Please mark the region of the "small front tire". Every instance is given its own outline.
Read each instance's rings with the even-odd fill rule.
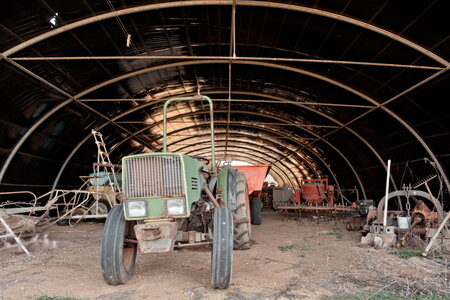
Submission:
[[[229,208],[225,207],[215,208],[214,217],[213,240],[211,262],[211,284],[214,289],[224,289],[228,287],[231,280],[232,270],[233,248],[233,221],[232,214]]]
[[[104,227],[101,244],[101,266],[104,280],[111,285],[116,285],[123,284],[133,276],[134,272],[137,253],[137,241],[134,232],[134,222],[127,221],[124,216],[123,205],[120,204],[113,207],[109,213]]]

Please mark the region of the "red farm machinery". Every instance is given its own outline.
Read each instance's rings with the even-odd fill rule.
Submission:
[[[233,166],[238,172],[242,172],[246,174],[248,187],[248,193],[250,201],[251,223],[255,225],[262,225],[262,209],[263,205],[261,196],[265,178],[266,178],[270,170],[271,165],[243,165],[241,166]]]
[[[329,184],[328,179],[324,178],[318,179],[305,179],[301,180],[299,189],[295,190],[291,188],[284,187],[273,190],[273,205],[275,209],[280,210],[299,212],[303,211],[306,212],[316,212],[323,211],[327,212],[348,211],[356,211],[355,207],[351,204],[354,202],[359,202],[358,193],[357,189],[348,189],[344,190],[335,189],[335,186]],[[353,199],[349,199],[348,195],[353,195]]]

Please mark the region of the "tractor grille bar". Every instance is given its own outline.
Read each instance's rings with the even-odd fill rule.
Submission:
[[[128,159],[126,159],[124,189],[125,195],[129,198],[167,197],[172,196],[184,195],[182,168],[181,162],[179,156],[147,156],[145,157],[139,157]]]

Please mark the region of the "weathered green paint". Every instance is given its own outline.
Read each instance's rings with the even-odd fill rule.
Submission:
[[[144,218],[129,218],[125,209],[125,219],[130,220],[157,219],[166,218],[182,218],[190,216],[190,209],[192,203],[199,200],[201,195],[200,176],[202,176],[200,171],[203,165],[198,161],[186,155],[178,153],[162,152],[156,153],[149,153],[127,156],[122,159],[122,186],[124,190],[128,182],[128,175],[126,171],[127,161],[134,158],[159,156],[163,157],[172,156],[176,156],[180,157],[182,171],[181,172],[183,180],[183,188],[186,194],[182,195],[185,198],[186,214],[177,216],[167,216],[167,206],[166,201],[172,197],[131,198],[126,200],[146,200],[147,206],[148,216]],[[173,198],[178,198],[181,196],[175,194]],[[194,186],[196,180],[198,186]]]
[[[219,171],[217,183],[216,196],[219,200],[220,199],[228,205],[226,206],[230,206],[229,200],[230,200],[231,195],[229,195],[230,191],[229,180],[230,176],[230,172],[234,172],[237,171],[230,166],[225,166]]]

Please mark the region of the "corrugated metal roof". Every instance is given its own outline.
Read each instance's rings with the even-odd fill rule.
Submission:
[[[394,182],[398,188],[405,182],[405,170],[411,170],[410,181],[440,169],[448,189],[449,147],[449,113],[442,107],[447,99],[450,44],[446,1],[414,1],[407,4],[394,1],[236,1],[235,44],[232,38],[232,1],[62,1],[51,0],[31,1],[20,0],[4,4],[0,14],[1,87],[0,132],[0,190],[31,188],[38,192],[48,191],[53,185],[76,186],[78,176],[90,173],[96,147],[89,137],[91,128],[100,130],[113,150],[112,157],[117,162],[125,154],[161,149],[162,100],[175,96],[197,94],[198,90],[214,100],[217,139],[219,156],[230,155],[255,164],[273,164],[272,173],[286,184],[296,186],[302,177],[327,176],[345,187],[357,186],[367,192],[367,197],[380,197],[384,183],[384,163],[391,158],[394,163]],[[175,105],[169,115],[170,148],[194,155],[199,153],[207,155],[207,109],[201,102]],[[59,179],[56,174],[68,163]]]

